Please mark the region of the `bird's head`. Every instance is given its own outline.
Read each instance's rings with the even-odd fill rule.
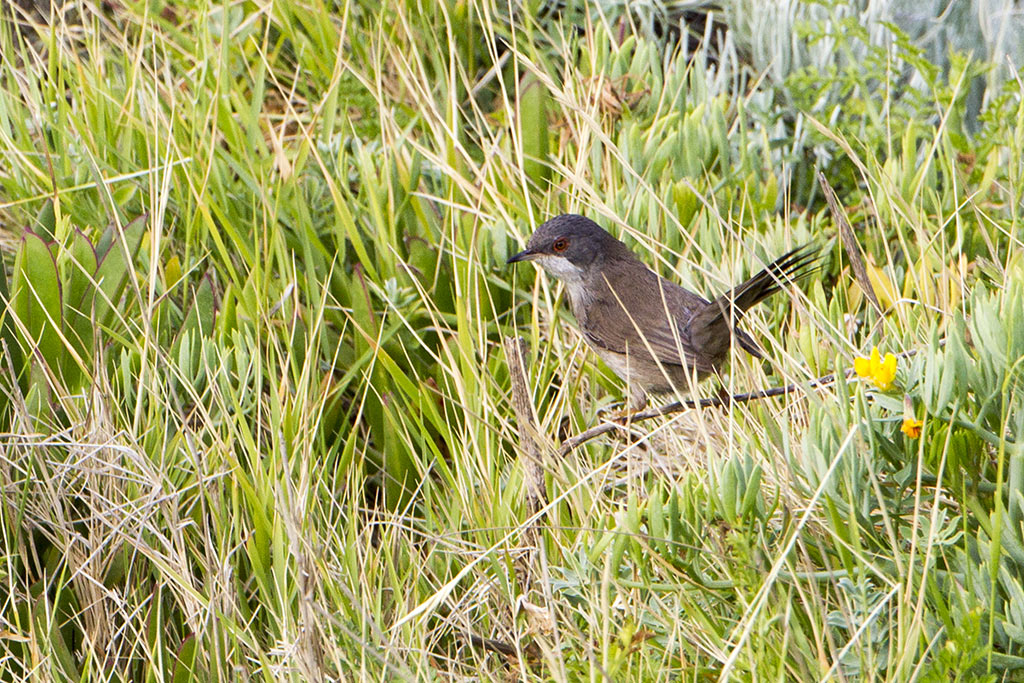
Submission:
[[[528,241],[527,248],[507,259],[509,264],[524,261],[534,261],[554,277],[567,282],[582,280],[589,270],[600,265],[608,258],[630,254],[626,246],[588,218],[578,215],[566,214],[552,218],[537,228]]]

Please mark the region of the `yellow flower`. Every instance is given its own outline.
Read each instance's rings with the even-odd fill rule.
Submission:
[[[901,431],[909,438],[916,439],[921,436],[923,424],[922,420],[916,419],[912,400],[909,395],[904,395],[904,418],[901,427]]]
[[[870,378],[879,389],[886,391],[891,387],[896,374],[897,358],[891,353],[887,353],[883,360],[877,347],[873,347],[869,358],[857,357],[854,361],[854,368],[857,375],[863,378]]]
[[[923,424],[922,420],[911,418],[905,418],[902,423],[901,430],[906,436],[912,439],[916,439],[920,437],[922,430]]]
[[[891,387],[896,375],[897,365],[897,357],[890,353],[887,353],[884,359],[874,374],[875,382],[883,391]]]
[[[854,368],[857,375],[862,378],[871,376],[871,364],[869,359],[864,357],[856,357],[854,360]]]

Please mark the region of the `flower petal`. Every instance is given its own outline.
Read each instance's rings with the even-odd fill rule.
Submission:
[[[910,418],[905,418],[902,423],[901,430],[906,436],[912,439],[919,438],[921,435],[923,424],[921,420]]]
[[[875,382],[881,389],[885,390],[891,387],[896,374],[897,364],[897,359],[893,354],[888,353],[875,372],[874,377]]]

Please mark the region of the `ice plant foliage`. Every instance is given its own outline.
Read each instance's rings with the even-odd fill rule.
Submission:
[[[857,357],[854,361],[854,368],[857,375],[862,378],[869,378],[879,389],[886,391],[891,387],[897,370],[897,357],[891,353],[887,353],[883,360],[877,347],[873,347],[869,357]]]

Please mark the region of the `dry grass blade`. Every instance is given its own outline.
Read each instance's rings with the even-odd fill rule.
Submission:
[[[531,513],[535,514],[547,503],[544,482],[542,450],[535,436],[537,432],[536,420],[527,382],[525,366],[526,341],[520,337],[505,337],[504,347],[510,373],[513,405],[519,425],[519,449],[521,457],[521,464],[526,477],[526,488]]]
[[[868,276],[857,240],[834,191],[824,174],[819,169],[817,176],[820,185],[824,193],[832,216],[838,228],[844,249],[850,259],[851,267],[857,282],[877,312],[882,316],[884,312]]]

